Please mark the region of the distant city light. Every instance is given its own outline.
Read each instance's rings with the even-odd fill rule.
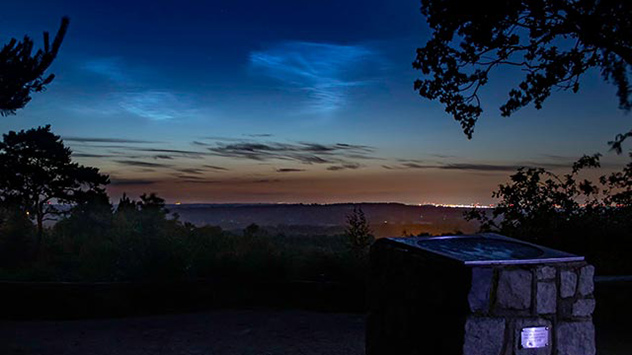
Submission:
[[[452,204],[432,203],[421,203],[418,205],[422,206],[422,205],[438,207],[457,208],[484,208],[482,209],[494,208],[494,204],[485,205],[477,203],[471,204]]]

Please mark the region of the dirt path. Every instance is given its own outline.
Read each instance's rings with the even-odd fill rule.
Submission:
[[[7,355],[148,355],[163,355],[198,354],[202,355],[297,354],[364,355],[364,316],[356,314],[331,314],[300,311],[248,310],[223,310],[196,314],[170,315],[117,319],[67,321],[0,321],[0,354]]]

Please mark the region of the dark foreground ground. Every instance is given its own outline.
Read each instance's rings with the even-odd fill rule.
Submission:
[[[0,355],[162,355],[201,354],[207,355],[290,354],[357,355],[364,354],[364,335],[365,317],[362,310],[361,294],[350,289],[302,283],[275,287],[276,293],[261,293],[263,288],[252,287],[218,295],[205,289],[217,290],[217,287],[195,288],[164,286],[162,292],[157,292],[155,285],[140,285],[148,294],[127,291],[127,299],[110,286],[36,285],[0,284]],[[598,355],[632,355],[632,280],[628,277],[597,279],[595,296],[598,301],[594,319],[596,329]],[[198,294],[218,308],[202,308],[197,299],[183,298],[182,294]],[[253,307],[247,307],[255,300],[266,300]],[[170,314],[158,315],[158,310],[167,310]],[[182,290],[179,294],[164,290]],[[239,302],[225,302],[229,299],[239,299]]]
[[[194,314],[168,315],[115,319],[56,321],[0,321],[0,354],[7,355],[150,355],[168,355],[239,355],[332,354],[359,355],[364,353],[364,316],[360,314],[340,314],[285,310],[281,311],[267,310],[220,310]]]
[[[364,355],[364,315],[358,314],[323,313],[293,310],[220,310],[191,314],[168,315],[113,319],[50,321],[0,321],[0,354],[6,355],[186,355],[192,354],[217,355],[284,355],[289,354]],[[627,332],[613,332],[597,325],[598,354],[613,355],[628,355],[632,353],[632,339]]]

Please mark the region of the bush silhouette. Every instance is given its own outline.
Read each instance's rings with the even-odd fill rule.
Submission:
[[[599,167],[599,155],[581,157],[574,165],[570,173],[560,176],[540,168],[521,168],[511,178],[511,182],[500,186],[493,196],[501,200],[489,214],[480,210],[474,210],[466,214],[466,219],[480,221],[482,231],[495,231],[503,234],[573,252],[587,256],[597,267],[600,273],[611,274],[628,273],[632,272],[632,261],[621,246],[627,243],[632,231],[632,153],[631,160],[621,171],[602,176],[595,182],[585,179],[580,179],[580,175],[585,169]]]

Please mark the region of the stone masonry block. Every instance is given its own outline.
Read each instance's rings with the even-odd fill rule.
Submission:
[[[496,299],[497,305],[502,308],[507,309],[524,310],[529,309],[531,304],[532,278],[531,272],[524,270],[506,270],[501,272],[497,288]]]
[[[472,282],[470,291],[468,295],[468,302],[472,312],[488,312],[490,305],[490,298],[493,279],[493,269],[489,268],[472,268]]]
[[[465,336],[463,350],[463,355],[501,355],[503,348],[505,328],[505,320],[498,318],[469,317],[466,322],[465,329]]]
[[[537,268],[536,272],[537,278],[537,280],[550,280],[555,278],[556,274],[556,270],[554,267],[550,266],[543,266],[538,268]]]
[[[571,271],[562,271],[560,274],[560,294],[562,298],[566,298],[574,296],[576,291],[577,283],[577,276],[575,272]]]
[[[538,314],[550,314],[556,312],[557,302],[557,290],[556,286],[554,282],[540,282],[537,284],[536,297],[536,309]]]
[[[580,274],[579,278],[578,289],[580,295],[585,296],[592,294],[594,291],[594,276],[595,268],[591,265],[587,265],[580,270]]]
[[[579,299],[573,304],[572,309],[572,315],[575,317],[587,317],[591,316],[595,309],[596,303],[595,299]]]
[[[595,331],[593,323],[589,321],[584,322],[562,322],[558,323],[555,336],[556,340],[557,355],[596,355],[595,335]]]

